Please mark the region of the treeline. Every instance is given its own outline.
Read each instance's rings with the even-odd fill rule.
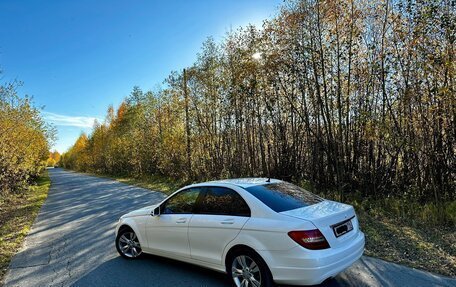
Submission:
[[[195,64],[184,71],[172,73],[161,90],[144,92],[137,86],[116,111],[110,106],[104,123],[96,123],[90,136],[83,134],[61,159],[65,167],[85,171],[136,176],[159,174],[191,180],[246,176],[268,176],[296,181],[307,180],[318,188],[337,190],[341,196],[353,190],[378,198],[395,195],[412,197],[421,201],[455,200],[455,103],[455,3],[449,0],[405,1],[304,1],[285,1],[277,16],[264,22],[261,28],[250,26],[229,33],[220,44],[209,38],[204,44]]]
[[[49,156],[46,162],[46,166],[49,167],[53,167],[58,166],[60,159],[61,156],[60,153],[56,150],[49,152]]]
[[[53,127],[46,124],[42,117],[38,108],[34,106],[31,98],[19,96],[17,92],[18,82],[13,82],[9,83],[0,83],[0,196],[5,196],[11,193],[19,193],[25,191],[29,184],[34,181],[46,165],[46,160],[49,155],[49,149],[55,137],[55,131]]]

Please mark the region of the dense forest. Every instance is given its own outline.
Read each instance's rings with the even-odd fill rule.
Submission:
[[[39,175],[46,165],[46,161],[49,156],[49,150],[55,138],[55,131],[53,127],[46,123],[40,113],[40,109],[35,107],[31,98],[20,96],[17,91],[21,83],[16,81],[5,83],[0,83],[0,193],[2,199],[12,193],[23,193],[27,188]]]
[[[63,166],[76,170],[106,174],[135,176],[158,175],[185,179],[189,181],[242,176],[268,176],[299,182],[305,180],[318,189],[337,191],[341,198],[353,191],[376,198],[395,196],[415,199],[421,202],[438,202],[456,199],[455,120],[456,111],[455,82],[455,29],[456,21],[455,2],[448,0],[302,1],[285,1],[274,18],[264,21],[262,27],[248,26],[231,32],[219,43],[210,38],[204,43],[195,63],[183,71],[171,73],[160,89],[145,92],[137,86],[118,108],[108,107],[105,121],[95,123],[91,135],[82,134],[61,159]]]

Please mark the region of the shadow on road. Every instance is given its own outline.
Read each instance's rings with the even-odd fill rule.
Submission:
[[[231,286],[225,274],[220,273],[203,268],[173,260],[151,255],[144,255],[141,259],[135,260],[126,260],[119,256],[104,263],[88,273],[74,283],[73,286],[177,286],[195,286],[195,282],[199,282],[197,286]]]
[[[105,262],[76,281],[72,286],[172,286],[222,286],[231,287],[230,279],[224,274],[190,264],[161,257],[146,254],[138,260],[127,260],[119,256],[110,260]],[[322,284],[313,286],[328,287],[351,286],[342,281],[344,280],[330,279]],[[280,287],[289,287],[283,285]]]

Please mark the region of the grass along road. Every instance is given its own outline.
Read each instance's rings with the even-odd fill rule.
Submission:
[[[155,191],[159,191],[163,193],[168,195],[172,193],[182,187],[186,185],[186,183],[182,181],[175,180],[161,176],[153,176],[138,178],[127,177],[121,176],[112,176],[108,175],[104,177],[110,178],[115,180],[126,184],[138,186],[144,188]],[[94,174],[92,175],[99,176]]]
[[[357,213],[359,218],[361,227],[366,236],[366,240],[365,255],[380,258],[392,262],[452,277],[456,276],[456,233],[455,229],[447,226],[435,226],[417,223],[412,220],[408,221],[383,214],[379,215],[375,215],[367,211],[358,209]]]
[[[19,250],[33,223],[42,205],[46,199],[51,182],[47,169],[38,179],[35,185],[31,186],[28,191],[23,194],[12,194],[0,198],[0,287],[2,284],[4,275],[13,256]]]
[[[362,229],[366,236],[366,246],[365,255],[374,257],[416,268],[452,277],[456,276],[456,232],[456,228],[450,224],[449,226],[441,225],[432,225],[424,223],[410,215],[397,216],[396,212],[388,211],[391,206],[384,206],[387,201],[363,201],[358,199],[348,198],[345,202],[355,206]],[[158,176],[135,178],[110,175],[106,177],[125,183],[169,194],[186,185],[184,182]],[[449,207],[456,207],[456,203],[450,203]],[[419,208],[414,205],[407,208]],[[304,187],[309,189],[309,185]],[[326,198],[334,197],[330,195]]]

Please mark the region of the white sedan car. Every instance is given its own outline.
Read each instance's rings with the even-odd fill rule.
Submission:
[[[364,249],[364,235],[360,230],[353,206],[323,199],[293,184],[278,180],[262,178],[247,178],[216,181],[190,185],[177,191],[158,204],[131,212],[121,217],[116,228],[116,247],[121,256],[131,259],[146,253],[167,257],[227,273],[232,279],[236,286],[273,286],[274,282],[279,284],[302,285],[318,284],[346,269],[362,256]]]

